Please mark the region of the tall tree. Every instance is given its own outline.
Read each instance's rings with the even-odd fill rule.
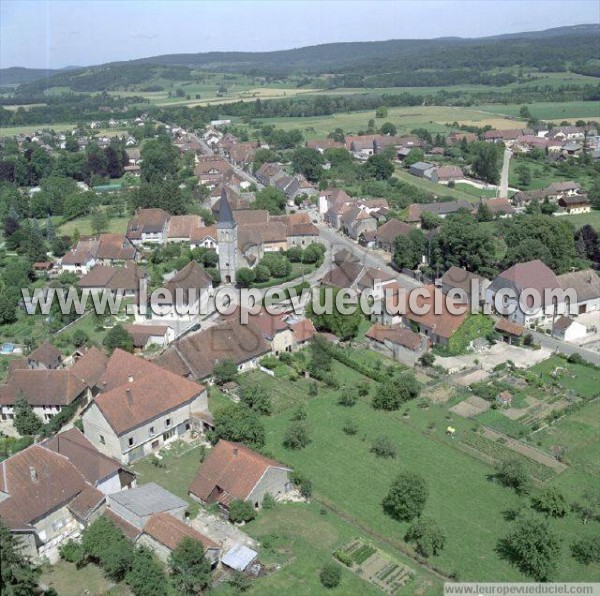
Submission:
[[[203,545],[197,541],[189,537],[185,537],[170,554],[168,562],[172,583],[179,593],[191,596],[197,595],[202,592],[209,586],[211,577],[211,567],[209,561],[205,558]]]
[[[421,515],[428,497],[429,492],[426,484],[424,480],[420,475],[409,472],[405,472],[398,475],[394,480],[389,490],[382,503],[385,512],[390,516],[399,521],[409,521]]]
[[[29,559],[23,554],[21,545],[16,537],[12,535],[8,527],[0,519],[0,594],[10,596],[28,596],[38,592],[38,580],[39,572],[31,563]]]
[[[177,166],[179,155],[178,149],[172,144],[168,138],[160,137],[157,139],[152,139],[145,142],[141,150],[141,174],[143,182],[156,183],[173,178],[177,175]]]

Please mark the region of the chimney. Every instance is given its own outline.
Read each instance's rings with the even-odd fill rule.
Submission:
[[[29,470],[31,479],[33,482],[37,482],[38,480],[38,475],[36,470],[35,467],[31,466],[30,465]]]
[[[239,448],[235,447],[233,449],[233,455],[236,456],[238,455],[238,449]]]
[[[129,374],[128,378],[128,382],[131,383],[133,382],[134,378],[132,374]]]
[[[130,388],[126,388],[126,393],[128,404],[131,405],[132,401],[131,390]]]

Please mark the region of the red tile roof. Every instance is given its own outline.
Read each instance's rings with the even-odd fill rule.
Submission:
[[[99,382],[101,377],[105,371],[108,363],[108,357],[100,350],[93,345],[86,352],[86,353],[77,360],[70,370],[90,388],[96,386]]]
[[[221,549],[217,543],[168,513],[164,512],[152,514],[144,527],[143,532],[170,550],[174,550],[186,536],[202,544],[206,550],[211,549]]]
[[[391,326],[389,327],[376,323],[366,332],[365,336],[378,342],[382,343],[388,341],[408,348],[415,351],[421,348],[422,344],[422,339],[420,335],[408,329],[398,326]]]
[[[280,463],[264,456],[241,444],[220,440],[217,444],[209,453],[200,467],[197,474],[190,487],[190,493],[207,503],[215,489],[219,489],[233,499],[246,500],[251,492],[267,470],[271,467],[290,470]]]
[[[62,369],[54,370],[39,369],[35,370],[27,369],[19,369],[13,371],[6,383],[0,386],[0,405],[14,405],[19,396],[23,395],[31,406],[42,406],[46,405],[67,406],[86,390],[86,385],[69,370]]]
[[[47,366],[54,364],[56,360],[60,359],[62,355],[61,351],[53,345],[48,342],[44,342],[29,354],[28,360],[38,362]]]

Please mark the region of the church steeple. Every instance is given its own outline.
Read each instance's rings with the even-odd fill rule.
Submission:
[[[219,204],[219,215],[217,225],[217,229],[230,229],[236,226],[236,225],[228,199],[226,190],[224,185],[221,192],[221,196]]]

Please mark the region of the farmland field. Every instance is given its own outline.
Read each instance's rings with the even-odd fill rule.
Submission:
[[[576,102],[549,103],[533,103],[528,105],[532,115],[538,119],[559,121],[566,120],[589,119],[600,119],[600,109],[597,102],[574,101]],[[479,106],[479,109],[484,112],[503,114],[515,117],[519,117],[520,105],[514,104],[490,104]]]
[[[337,391],[321,388],[317,398],[309,398],[305,379],[289,382],[256,373],[241,378],[249,381],[259,375],[260,381],[275,397],[275,414],[264,419],[267,432],[266,451],[309,477],[313,482],[316,500],[334,507],[338,511],[385,538],[397,540],[405,533],[406,524],[393,521],[383,514],[381,503],[394,476],[405,469],[423,474],[431,492],[424,512],[436,518],[448,534],[448,547],[433,563],[448,572],[456,571],[463,580],[519,580],[525,577],[495,553],[496,541],[510,528],[502,513],[522,502],[516,494],[489,479],[494,470],[489,464],[461,450],[456,440],[445,436],[448,412],[445,407],[429,404],[423,409],[422,399],[411,403],[402,412],[382,412],[373,410],[366,398],[350,409],[337,405]],[[300,401],[306,404],[311,442],[304,450],[288,451],[282,445],[283,436],[290,423],[290,414]],[[584,580],[592,578],[595,571],[575,563],[564,549],[559,567],[559,578]],[[377,459],[370,451],[371,442],[380,435],[388,436],[398,447],[398,459]],[[557,529],[568,543],[578,535],[581,526],[572,515],[556,523]],[[348,387],[365,378],[355,371],[335,362],[333,371]],[[574,486],[540,464],[539,472],[548,483],[558,482],[573,492]],[[474,422],[452,417],[458,438],[469,433]],[[358,427],[357,435],[348,436],[341,429],[347,419],[352,419]]]
[[[439,197],[440,196],[451,197],[458,200],[465,200],[474,203],[479,202],[479,196],[475,196],[469,192],[465,192],[460,188],[455,187],[451,188],[447,186],[438,184],[427,179],[414,176],[408,172],[403,166],[397,166],[394,175],[401,180],[428,192],[432,193]],[[477,190],[472,187],[469,189]]]

